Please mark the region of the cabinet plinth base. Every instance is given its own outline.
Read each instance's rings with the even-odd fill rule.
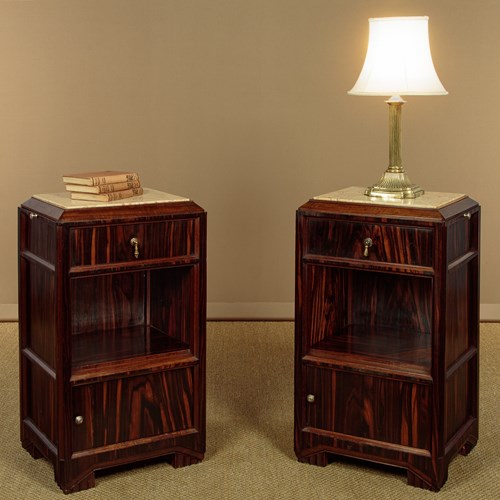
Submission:
[[[477,443],[477,438],[471,439],[473,438],[469,438],[459,450],[458,453],[464,456],[466,456],[470,453]]]
[[[32,457],[35,460],[43,457],[43,455],[34,444],[30,442],[26,443],[22,443],[23,448],[25,448]]]
[[[57,484],[66,495],[95,487],[95,471],[124,465],[146,463],[152,459],[163,459],[175,469],[200,463],[204,457],[204,453],[181,448],[182,451],[169,449],[156,453],[152,456],[145,451],[143,460],[136,458],[139,453],[135,451],[131,458],[127,458],[127,452],[111,452],[110,456],[102,459],[92,456],[65,461],[59,460],[51,453],[45,454],[32,441],[23,441],[22,445],[34,459],[44,458],[50,461],[54,467],[54,476]]]
[[[432,479],[424,472],[431,469],[431,463],[429,459],[415,458],[422,470],[415,469],[414,464],[404,463],[400,463],[396,460],[382,460],[375,457],[367,457],[368,463],[372,464],[377,463],[387,465],[389,468],[394,467],[400,469],[406,470],[407,478],[407,485],[432,491],[439,491],[446,481],[448,476],[448,466],[443,464],[439,467],[437,473],[440,479]],[[337,458],[359,460],[361,464],[366,458],[355,455],[326,451],[317,451],[317,452],[303,456],[298,457],[299,462],[321,467],[324,467],[330,464]]]
[[[477,442],[477,422],[473,421],[469,425],[464,427],[463,433],[455,435],[454,444],[447,449],[445,455],[441,457],[434,456],[427,450],[380,442],[370,442],[365,438],[354,436],[327,435],[326,431],[311,431],[311,429],[303,429],[299,439],[302,447],[296,448],[296,455],[299,462],[322,467],[330,464],[336,460],[347,460],[351,463],[379,464],[385,467],[406,471],[408,485],[432,491],[439,491],[447,481],[450,462],[460,455],[467,455],[474,447]]]
[[[408,485],[428,490],[438,492],[447,479],[447,469],[443,479],[438,486],[432,484],[425,479],[414,471],[407,469],[407,483]]]
[[[171,463],[172,467],[176,468],[180,468],[200,463],[204,458],[198,458],[188,454],[177,452],[172,455]]]
[[[299,458],[300,463],[306,463],[312,465],[323,467],[324,467],[329,464],[328,463],[328,457],[326,452],[320,452],[312,454]]]
[[[92,472],[86,476],[82,479],[75,483],[70,482],[66,483],[60,482],[57,477],[55,478],[57,483],[64,493],[67,494],[75,493],[81,491],[95,487],[95,476],[94,472]]]

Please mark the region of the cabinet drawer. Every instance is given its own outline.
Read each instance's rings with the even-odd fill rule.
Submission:
[[[103,382],[73,387],[72,395],[73,419],[72,425],[73,449],[79,451],[123,442],[192,429],[195,427],[193,397],[194,367],[189,367],[144,375],[110,380]]]
[[[349,436],[385,442],[416,448],[430,450],[431,411],[430,404],[430,386],[324,368],[304,367],[306,379],[306,392],[303,396],[303,402],[305,425],[310,431],[323,430]],[[418,401],[417,408],[414,401]]]
[[[357,222],[348,222],[310,217],[307,220],[306,235],[306,253],[321,256],[345,258],[403,264],[426,266],[432,267],[433,263],[434,238],[432,228],[427,228],[385,224],[373,224]],[[368,237],[371,241],[371,246],[367,248],[367,253],[365,257],[365,241]]]
[[[179,220],[148,223],[113,225],[94,226],[74,228],[70,229],[70,266],[85,266],[122,263],[183,256],[191,257],[199,255],[199,243],[195,236],[198,219],[184,219]],[[135,247],[131,242],[132,238],[137,238],[137,257],[135,253]]]

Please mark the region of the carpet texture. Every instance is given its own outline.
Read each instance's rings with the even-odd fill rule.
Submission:
[[[238,499],[365,499],[404,500],[419,499],[496,499],[500,497],[500,428],[499,424],[500,348],[500,324],[481,324],[480,432],[478,444],[468,457],[458,456],[450,464],[448,481],[438,494],[407,486],[405,473],[397,469],[380,467],[363,462],[336,461],[324,468],[297,463],[293,450],[293,323],[215,322],[208,325],[207,345],[207,452],[203,463],[175,470],[164,462],[96,475],[96,488],[73,494],[65,498],[86,499],[178,499],[185,498],[209,500]],[[43,499],[62,498],[63,494],[54,481],[52,466],[44,459],[34,460],[21,446],[19,438],[19,406],[17,323],[0,323],[0,377],[1,397],[0,499]]]

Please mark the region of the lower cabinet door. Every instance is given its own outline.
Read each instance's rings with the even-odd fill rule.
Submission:
[[[120,378],[92,384],[75,386],[72,393],[73,415],[73,451],[80,451],[153,436],[188,430],[195,427],[193,398],[194,378],[194,366],[143,375]]]
[[[361,438],[426,450],[430,450],[431,431],[430,386],[426,384],[421,384],[339,370],[306,366],[304,370],[306,378],[304,401],[305,410],[303,415],[306,431],[321,433],[325,431],[336,434],[342,438],[352,439]]]

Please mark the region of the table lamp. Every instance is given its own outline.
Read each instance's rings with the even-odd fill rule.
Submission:
[[[401,156],[401,116],[402,106],[405,102],[400,96],[405,95],[443,95],[447,94],[436,73],[431,56],[428,33],[428,16],[419,17],[394,17],[369,19],[369,42],[365,61],[357,82],[347,94],[370,96],[386,96],[391,97],[386,101],[389,106],[389,165],[378,183],[366,189],[365,195],[390,200],[415,198],[425,193],[421,187],[411,182],[403,167]]]

